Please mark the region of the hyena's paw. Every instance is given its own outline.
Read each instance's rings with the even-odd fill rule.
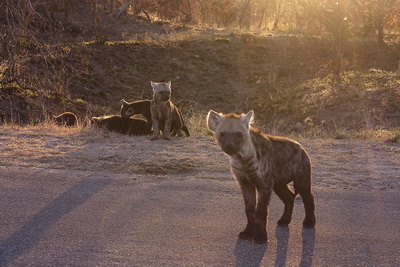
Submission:
[[[171,140],[171,132],[170,131],[166,131],[162,134],[162,138],[166,140]]]
[[[268,242],[267,233],[267,232],[263,231],[265,232],[256,233],[254,234],[253,239],[254,243],[259,244],[263,244]]]
[[[179,129],[177,132],[178,137],[182,137],[183,135],[181,130]]]
[[[309,220],[304,220],[303,223],[303,227],[306,228],[314,228],[316,223],[315,219],[307,219]]]
[[[253,231],[247,229],[243,230],[243,231],[239,233],[238,237],[239,239],[252,241],[253,237],[253,233],[252,233]]]
[[[158,136],[153,136],[149,139],[152,141],[154,141],[158,139]]]
[[[290,222],[290,220],[284,219],[283,220],[282,218],[278,220],[277,225],[281,227],[288,227],[288,226]]]

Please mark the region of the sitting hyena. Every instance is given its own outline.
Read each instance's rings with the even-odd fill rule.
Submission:
[[[165,83],[158,83],[150,82],[153,89],[153,98],[151,102],[150,108],[153,127],[153,134],[150,140],[155,140],[158,138],[162,125],[164,125],[163,130],[163,138],[169,141],[171,133],[172,122],[175,121],[174,125],[178,136],[183,136],[181,131],[183,124],[181,116],[179,116],[180,112],[177,112],[177,109],[174,105],[170,100],[171,94],[171,81]]]
[[[240,185],[244,199],[247,219],[247,226],[239,235],[240,239],[254,240],[257,244],[267,242],[267,235],[266,228],[268,208],[272,189],[285,204],[284,213],[278,221],[278,226],[288,226],[291,220],[295,197],[298,192],[303,200],[305,211],[305,218],[303,222],[303,228],[314,228],[316,221],[314,211],[314,199],[311,189],[311,166],[309,158],[303,147],[298,143],[287,138],[267,135],[250,126],[253,121],[253,110],[245,115],[230,114],[226,115],[215,112],[211,110],[208,114],[207,121],[209,129],[214,132],[217,142],[224,152],[230,156],[231,172]],[[293,181],[295,193],[291,191],[287,184]]]
[[[146,119],[148,124],[148,129],[150,133],[152,129],[152,123],[150,107],[151,105],[151,100],[139,100],[132,102],[128,102],[123,99],[120,100],[121,106],[121,117],[125,118],[129,118],[134,115],[139,114],[143,115]],[[177,131],[177,126],[181,125],[182,129],[186,134],[188,138],[190,135],[189,131],[186,125],[185,125],[181,111],[175,106],[174,113],[176,112],[178,114],[172,114],[172,118],[171,135],[175,135]],[[160,125],[160,130],[163,131],[164,125]]]

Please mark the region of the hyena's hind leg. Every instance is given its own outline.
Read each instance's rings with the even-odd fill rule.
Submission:
[[[311,190],[311,180],[309,177],[310,182],[308,183],[301,183],[303,182],[297,183],[299,182],[294,181],[294,186],[296,193],[299,193],[302,198],[303,203],[305,211],[305,218],[303,222],[303,227],[306,228],[314,228],[316,223],[315,212],[314,196]]]
[[[285,206],[283,214],[277,223],[279,227],[280,226],[284,227],[288,226],[291,221],[293,208],[294,207],[295,193],[293,193],[290,189],[287,184],[280,185],[275,185],[274,187],[274,191],[279,198],[283,201]]]

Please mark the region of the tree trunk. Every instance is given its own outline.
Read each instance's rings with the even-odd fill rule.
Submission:
[[[248,14],[248,9],[250,8],[251,0],[246,0],[243,5],[240,17],[239,18],[239,27],[241,28],[248,23],[244,23],[250,18],[246,18],[247,12]]]
[[[120,15],[126,11],[130,4],[128,0],[127,2],[124,3],[121,7],[117,13],[116,17],[118,18]]]
[[[384,43],[384,16],[385,18],[384,9],[385,9],[383,1],[378,1],[377,4],[378,4],[376,18],[377,35],[377,39],[378,43]]]

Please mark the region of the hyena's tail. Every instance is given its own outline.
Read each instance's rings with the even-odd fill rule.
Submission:
[[[185,133],[188,138],[190,135],[189,131],[186,125],[184,125],[183,124],[182,129]]]
[[[188,138],[190,135],[189,131],[187,127],[184,123],[183,116],[181,112],[177,107],[176,109],[179,115],[182,125],[181,130],[183,130],[185,133]]]

